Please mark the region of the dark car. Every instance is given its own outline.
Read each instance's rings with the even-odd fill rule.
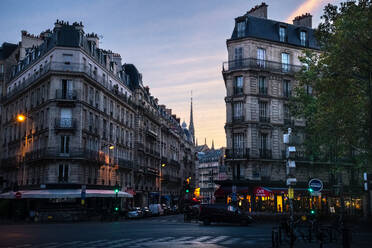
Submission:
[[[209,204],[207,205],[200,205],[200,209],[199,220],[203,222],[204,225],[208,225],[212,222],[238,223],[244,225],[248,224],[252,222],[252,217],[247,214],[249,213],[243,212],[238,208],[232,205],[218,204]]]
[[[143,215],[144,217],[148,217],[152,216],[152,212],[151,211],[148,207],[143,207],[145,208],[142,208]]]

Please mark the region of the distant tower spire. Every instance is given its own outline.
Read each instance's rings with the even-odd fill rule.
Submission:
[[[212,145],[211,149],[214,150],[214,140],[212,138]]]
[[[207,142],[205,137],[205,145],[207,145]]]
[[[196,146],[198,146],[198,139],[196,137]]]
[[[191,92],[191,101],[190,116],[189,131],[192,137],[193,144],[195,145],[195,133],[194,129],[193,116],[193,112],[192,91]]]

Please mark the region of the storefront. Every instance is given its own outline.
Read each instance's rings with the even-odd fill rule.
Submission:
[[[236,190],[234,195],[232,185],[225,185],[220,186],[215,192],[216,201],[222,203],[229,203],[234,202],[234,197],[236,200],[236,204],[246,211],[253,212],[263,212],[278,213],[289,212],[290,206],[288,195],[288,188],[284,187],[266,187],[254,185],[246,186],[235,186]],[[306,187],[298,187],[294,189],[293,205],[295,213],[307,213],[312,209],[320,214],[339,213],[341,208],[341,201],[339,196],[334,196],[331,190],[325,188],[320,194],[312,195],[311,194]],[[344,195],[345,209],[345,213],[349,215],[357,215],[359,216],[363,214],[362,210],[363,202],[362,197],[345,193]]]

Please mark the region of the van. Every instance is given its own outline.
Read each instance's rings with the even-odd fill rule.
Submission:
[[[161,204],[150,204],[149,207],[150,211],[151,211],[153,216],[157,216],[164,215],[164,211],[161,206]]]

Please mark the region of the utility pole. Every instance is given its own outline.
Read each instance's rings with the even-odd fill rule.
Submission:
[[[293,139],[291,134],[293,129],[289,128],[288,129],[288,134],[284,134],[283,137],[283,143],[286,144],[286,183],[288,187],[288,195],[290,206],[290,247],[293,248],[294,246],[293,226],[294,220],[293,197],[294,199],[294,189],[292,188],[296,183],[296,179],[294,175],[294,173],[296,166],[295,161],[292,159],[295,158],[296,149],[294,146],[290,146],[293,144]]]

